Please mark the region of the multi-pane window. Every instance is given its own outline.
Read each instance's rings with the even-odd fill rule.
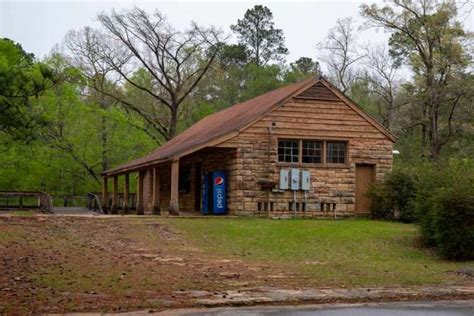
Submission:
[[[344,164],[346,160],[346,143],[344,142],[327,142],[326,157],[326,162],[330,164]]]
[[[320,164],[322,161],[322,154],[323,142],[319,141],[302,140],[302,162],[305,163],[311,163]]]
[[[278,143],[278,161],[281,162],[288,162],[292,163],[299,162],[299,140],[279,140]]]
[[[278,142],[278,161],[288,163],[299,163],[318,164],[322,165],[327,164],[347,164],[347,142],[345,141],[306,140],[296,139],[280,139]]]

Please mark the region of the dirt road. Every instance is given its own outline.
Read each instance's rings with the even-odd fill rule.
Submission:
[[[0,217],[0,312],[53,312],[76,311],[117,311],[144,308],[160,309],[186,306],[190,304],[184,291],[195,290],[219,291],[240,287],[261,285],[264,281],[263,275],[273,275],[284,276],[283,272],[273,267],[253,265],[234,260],[227,260],[203,253],[200,249],[194,248],[176,232],[161,224],[155,219],[111,218],[106,219],[52,216],[34,217]]]

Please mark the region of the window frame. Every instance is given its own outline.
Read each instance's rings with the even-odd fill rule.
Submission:
[[[282,139],[278,139],[277,144],[277,160],[279,163],[294,164],[300,163],[301,159],[301,142],[299,139],[283,138]],[[280,161],[280,142],[295,142],[297,146],[296,151],[296,155],[297,161]],[[294,157],[293,152],[294,149],[292,147],[288,147],[284,146],[283,149],[284,151],[289,148],[292,151],[289,157]],[[286,155],[285,152],[283,152],[283,156],[285,159]]]
[[[310,138],[288,138],[277,138],[276,151],[276,161],[278,165],[296,166],[311,167],[349,167],[349,148],[350,144],[347,139],[334,139],[330,138],[326,139]],[[279,160],[279,145],[280,141],[294,141],[298,142],[298,162],[288,162]],[[322,143],[321,154],[321,163],[303,162],[303,141],[309,141],[318,142]],[[327,154],[328,152],[328,143],[344,143],[344,163],[329,163]]]
[[[343,165],[347,164],[347,156],[348,151],[347,150],[347,142],[342,141],[338,141],[330,140],[325,142],[326,149],[325,162],[328,165]],[[329,145],[330,143],[335,144],[343,144],[344,146],[343,151],[344,157],[343,155],[344,161],[342,162],[329,162]],[[337,156],[338,159],[341,156]],[[339,148],[338,150],[338,155],[339,153]]]
[[[324,141],[319,140],[307,139],[302,139],[300,140],[301,146],[301,155],[300,159],[302,164],[311,164],[320,165],[324,164],[323,160],[324,158],[324,148],[325,146]],[[319,159],[321,160],[318,162],[305,162],[304,159],[304,152],[305,148],[304,146],[305,142],[317,143],[321,145],[319,149],[320,153]],[[313,148],[308,148],[305,150],[310,150],[314,151],[317,149]],[[309,157],[313,158],[316,156],[312,156],[306,155]]]

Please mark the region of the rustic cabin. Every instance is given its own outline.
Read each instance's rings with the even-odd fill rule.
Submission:
[[[129,174],[137,175],[136,204],[136,214],[218,214],[276,216],[351,216],[368,214],[370,205],[366,193],[371,184],[378,179],[382,179],[392,166],[392,151],[395,137],[326,79],[313,77],[302,82],[283,87],[230,107],[204,118],[174,138],[146,156],[131,161],[103,173],[102,201],[110,213],[129,211]],[[124,180],[123,201],[119,203],[118,181]],[[112,179],[112,193],[108,187],[108,179]]]

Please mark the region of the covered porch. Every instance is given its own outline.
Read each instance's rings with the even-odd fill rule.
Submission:
[[[206,147],[182,157],[175,157],[168,159],[163,159],[142,165],[130,166],[129,168],[117,169],[111,172],[102,174],[102,207],[107,214],[165,215],[177,215],[181,213],[196,215],[202,214],[203,208],[203,192],[205,175],[211,172],[219,170],[225,173],[227,185],[226,200],[230,199],[235,192],[235,173],[237,154],[237,148]],[[131,205],[132,198],[135,202],[132,209]]]

